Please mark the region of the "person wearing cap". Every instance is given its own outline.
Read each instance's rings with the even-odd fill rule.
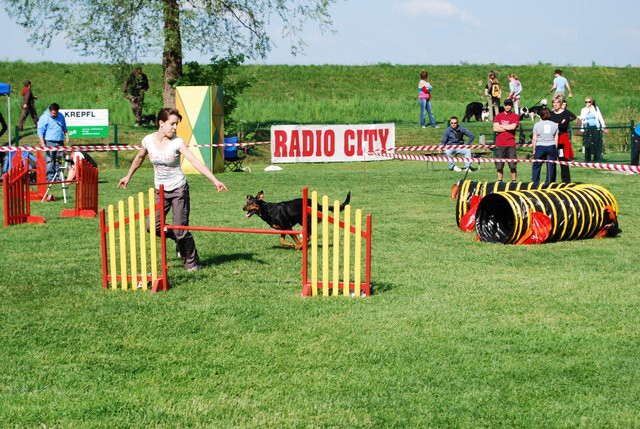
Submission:
[[[516,143],[516,130],[520,124],[520,120],[519,116],[513,112],[513,101],[508,98],[504,100],[504,111],[495,116],[493,123],[493,131],[497,133],[495,143],[496,147],[495,154],[496,158],[513,160],[508,162],[512,182],[517,180]],[[497,161],[495,164],[497,172],[497,180],[502,182],[503,178],[504,161]]]

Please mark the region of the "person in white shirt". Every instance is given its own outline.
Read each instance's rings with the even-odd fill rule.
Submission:
[[[148,153],[154,169],[154,184],[156,191],[156,203],[159,203],[159,191],[160,185],[164,185],[164,208],[165,216],[171,209],[173,212],[173,225],[189,226],[190,202],[189,185],[180,167],[180,155],[185,156],[198,171],[212,182],[218,192],[228,190],[225,184],[221,182],[208,170],[206,166],[191,153],[182,139],[176,136],[177,125],[182,118],[177,109],[169,108],[162,108],[157,115],[158,131],[144,137],[141,148],[131,164],[128,174],[119,181],[118,188],[126,188],[133,175],[140,166]],[[180,230],[170,230],[166,232],[166,237],[176,241],[177,249],[187,271],[198,271],[200,267],[200,261],[192,234],[188,231]],[[159,215],[156,224],[156,235],[160,233]]]
[[[600,110],[596,105],[595,100],[591,97],[585,97],[585,107],[581,109],[579,117],[583,133],[583,143],[585,151],[585,161],[589,162],[593,160],[597,162],[602,161],[603,145],[602,133],[606,131],[606,125]]]
[[[539,160],[547,160],[552,162],[547,162],[547,175],[544,183],[547,185],[556,180],[556,165],[553,161],[557,160],[558,132],[558,124],[550,120],[551,116],[551,112],[547,107],[543,107],[540,112],[540,116],[542,120],[534,125],[532,136],[532,140],[534,155],[534,159]],[[532,182],[537,185],[540,181],[542,162],[534,162],[532,168]]]

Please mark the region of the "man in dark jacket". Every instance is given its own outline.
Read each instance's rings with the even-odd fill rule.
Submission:
[[[142,67],[137,67],[135,70],[124,83],[123,92],[125,93],[125,97],[129,99],[131,104],[131,108],[136,120],[135,126],[141,126],[144,122],[143,115],[144,93],[149,89],[149,85],[147,77],[142,71]]]
[[[468,130],[460,125],[457,117],[453,115],[450,119],[450,126],[445,131],[441,140],[441,145],[447,146],[444,152],[445,156],[450,157],[455,154],[459,154],[468,159],[472,157],[471,151],[469,148],[459,147],[455,147],[461,145],[465,145],[464,136],[468,137],[467,145],[471,145],[474,140],[475,136]],[[448,168],[453,171],[459,172],[464,170],[471,171],[471,166],[470,162],[465,162],[462,169],[456,166],[454,162],[450,161],[448,164]]]

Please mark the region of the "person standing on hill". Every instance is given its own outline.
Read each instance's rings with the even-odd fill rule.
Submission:
[[[576,115],[566,109],[566,105],[562,97],[559,96],[554,98],[552,103],[553,107],[551,114],[550,120],[558,124],[558,159],[562,161],[570,161],[574,156],[569,133],[570,122],[576,120]],[[571,182],[570,170],[568,165],[561,164],[560,167],[562,182],[567,183]]]
[[[428,72],[423,69],[420,73],[420,80],[418,84],[418,100],[420,108],[420,125],[422,128],[426,128],[426,113],[428,113],[431,127],[434,128],[438,128],[435,118],[432,111],[431,100],[431,93],[434,89],[428,81]]]
[[[123,92],[125,93],[125,97],[128,98],[131,104],[131,109],[136,119],[135,126],[140,126],[144,123],[143,116],[143,110],[145,93],[149,88],[148,78],[143,72],[141,67],[137,67],[125,82],[123,88]]]
[[[500,84],[498,80],[494,71],[490,71],[488,75],[488,79],[487,84],[484,91],[487,99],[487,105],[489,109],[489,118],[493,121],[499,112],[501,95],[501,91]]]
[[[498,133],[495,141],[496,147],[495,154],[496,158],[506,158],[514,161],[508,161],[512,181],[517,181],[516,143],[515,137],[516,131],[520,124],[520,118],[512,111],[513,105],[513,101],[507,98],[504,102],[504,107],[505,111],[498,114],[495,118],[493,124],[493,131]],[[503,176],[504,162],[499,161],[495,163],[497,174],[498,181],[503,181]]]
[[[565,89],[568,93],[568,97],[571,98],[572,94],[571,88],[567,79],[562,75],[562,71],[560,69],[556,69],[554,73],[554,78],[552,86],[548,92],[554,92],[554,98],[561,95],[564,99],[565,93]]]
[[[596,105],[595,100],[591,97],[585,98],[585,107],[581,109],[579,118],[582,124],[583,136],[583,141],[585,152],[585,161],[589,162],[593,160],[597,162],[602,161],[603,144],[602,139],[602,133],[606,131],[606,125],[600,110]]]
[[[42,147],[57,147],[62,146],[69,141],[69,133],[67,129],[66,122],[63,114],[59,113],[60,107],[57,103],[52,103],[47,110],[41,116],[38,121],[37,132],[38,138]],[[46,171],[47,183],[53,180],[57,166],[57,151],[49,151],[45,153],[46,165]]]
[[[18,126],[18,128],[21,132],[23,129],[23,125],[29,115],[34,121],[34,126],[37,127],[38,123],[38,116],[35,109],[35,100],[39,98],[32,94],[32,82],[28,80],[24,82],[24,86],[21,91],[22,99],[22,103],[21,107],[22,111]]]
[[[510,92],[508,98],[512,99],[513,103],[513,110],[516,114],[520,115],[520,103],[521,95],[523,88],[521,83],[518,78],[518,76],[512,73],[508,75]]]

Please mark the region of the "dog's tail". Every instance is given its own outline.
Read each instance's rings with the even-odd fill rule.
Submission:
[[[344,202],[339,206],[339,210],[342,212],[346,206],[350,203],[351,193],[350,191],[349,191]],[[334,209],[333,205],[330,205],[330,210],[333,211],[334,211]],[[318,209],[321,210],[321,207],[323,207],[319,205]]]
[[[344,202],[340,205],[340,211],[343,211],[346,206],[347,205],[349,204],[351,195],[351,192],[349,191]]]

